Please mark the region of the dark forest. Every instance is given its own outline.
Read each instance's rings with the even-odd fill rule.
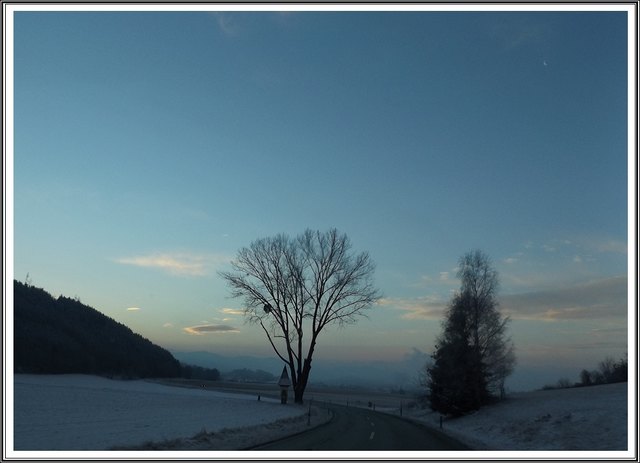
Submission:
[[[56,374],[90,374],[127,379],[155,377],[205,377],[209,379],[219,379],[219,372],[215,369],[207,369],[181,364],[171,353],[109,317],[75,299],[61,296],[56,299],[44,290],[25,283],[14,281],[14,372],[19,373]]]

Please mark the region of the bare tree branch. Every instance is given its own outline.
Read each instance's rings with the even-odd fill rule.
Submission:
[[[232,271],[219,273],[231,288],[231,297],[244,299],[246,321],[260,324],[267,335],[268,340],[277,355],[290,366],[292,382],[296,393],[296,401],[301,401],[308,378],[312,357],[319,334],[327,326],[334,323],[342,324],[353,323],[381,297],[371,282],[375,268],[367,252],[355,256],[350,253],[351,244],[347,236],[332,229],[326,232],[307,230],[294,239],[282,234],[274,237],[256,240],[247,248],[242,248],[231,265]],[[286,355],[278,350],[273,339],[283,339],[287,351]],[[269,320],[270,330],[264,323]]]

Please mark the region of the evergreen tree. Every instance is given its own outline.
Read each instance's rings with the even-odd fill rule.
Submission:
[[[496,395],[504,396],[504,381],[513,370],[515,359],[512,343],[506,334],[506,328],[509,320],[498,312],[495,297],[498,285],[497,272],[492,268],[489,258],[480,251],[473,251],[460,258],[458,276],[461,280],[461,287],[448,306],[443,324],[443,331],[439,338],[433,357],[433,364],[427,368],[427,385],[430,398],[431,408],[442,413],[458,415],[477,409],[488,402]]]

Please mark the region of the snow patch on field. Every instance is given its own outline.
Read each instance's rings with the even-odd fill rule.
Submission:
[[[267,434],[265,440],[279,429],[294,426],[300,430],[302,417],[308,412],[308,408],[292,404],[282,405],[276,400],[264,398],[258,401],[257,396],[227,393],[200,389],[173,387],[140,380],[122,381],[84,375],[21,375],[14,375],[14,450],[102,450],[117,447],[137,446],[147,442],[174,441],[178,438],[190,439],[196,435],[209,435],[233,428],[255,427],[249,430],[255,438],[260,439],[259,427],[264,427]],[[241,438],[242,443],[252,442]]]
[[[444,421],[442,430],[446,433],[475,449],[486,450],[628,450],[628,387],[627,382],[609,385],[519,393],[514,394],[503,402],[483,408],[475,413],[464,417]],[[436,428],[439,428],[439,414],[424,410],[414,410],[404,414]]]

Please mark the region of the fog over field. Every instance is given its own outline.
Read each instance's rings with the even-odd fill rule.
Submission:
[[[414,391],[423,388],[420,384],[420,373],[430,359],[429,354],[413,347],[400,361],[342,361],[318,359],[314,362],[310,383],[318,385],[339,386],[352,386],[370,389],[399,390]],[[205,351],[193,352],[171,351],[175,357],[184,362],[220,370],[222,373],[242,368],[254,370],[263,370],[276,376],[280,374],[284,362],[274,357],[240,356],[228,356]],[[545,385],[555,383],[560,377],[569,377],[577,380],[581,369],[595,367],[595,365],[573,365],[569,367],[562,365],[518,366],[513,375],[507,379],[507,389],[512,392],[539,389]]]

